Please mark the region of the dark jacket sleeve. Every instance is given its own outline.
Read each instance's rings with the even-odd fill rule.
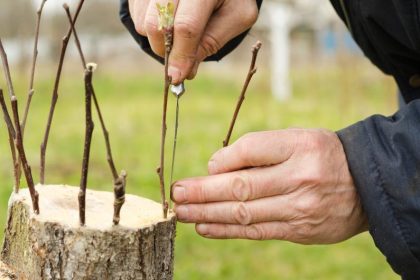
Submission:
[[[139,35],[136,31],[134,23],[132,19],[129,11],[128,0],[120,0],[120,17],[122,22],[139,45],[145,52],[157,60],[162,63],[163,59],[155,54],[152,50],[149,42],[147,37]],[[230,41],[217,53],[207,58],[206,61],[218,61],[231,52],[241,43],[248,33],[250,31],[248,30]],[[263,0],[256,0],[257,2],[258,8],[260,8]]]
[[[362,204],[368,217],[369,223],[369,230],[377,246],[387,258],[393,269],[405,279],[419,279],[420,275],[420,100],[412,102],[391,117],[374,116],[338,132],[346,153],[350,169],[362,200]]]
[[[417,81],[420,73],[420,23],[419,14],[420,0],[401,1],[397,0],[331,0],[336,11],[349,28],[355,40],[369,59],[385,73],[392,75],[396,81],[407,105],[391,117],[373,116],[348,128],[338,132],[344,147],[350,168],[364,208],[369,220],[369,230],[375,242],[395,271],[405,279],[420,279],[420,85]]]

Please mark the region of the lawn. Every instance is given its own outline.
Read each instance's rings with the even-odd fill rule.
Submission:
[[[341,244],[329,246],[302,246],[280,241],[257,242],[243,241],[215,241],[203,239],[195,234],[193,226],[179,224],[176,245],[175,279],[386,279],[398,279],[374,245],[369,235],[365,233]],[[291,127],[321,127],[337,130],[375,113],[389,114],[396,110],[395,88],[391,81],[362,63],[349,63],[344,67],[297,70],[293,72],[294,97],[290,101],[278,103],[270,96],[266,73],[262,71],[252,85],[234,133],[234,139],[249,131],[277,129]],[[128,75],[105,73],[100,69],[95,78],[96,89],[111,136],[117,167],[126,169],[129,175],[128,192],[159,200],[158,179],[154,171],[158,165],[161,112],[161,77],[150,74],[132,74]],[[206,164],[212,153],[221,147],[242,82],[231,75],[218,76],[204,74],[188,84],[188,91],[181,103],[181,117],[176,178],[206,175]],[[75,72],[64,79],[61,88],[56,117],[53,124],[47,157],[47,183],[79,184],[84,126],[82,73]],[[25,143],[36,181],[39,177],[39,148],[45,124],[52,87],[51,82],[52,78],[44,73],[37,83],[37,90],[30,115]],[[96,130],[94,134],[89,188],[111,190],[112,183],[106,162],[104,143],[96,117]],[[0,163],[0,225],[5,223],[7,202],[12,183],[10,158],[5,127],[0,125],[0,149],[2,157]],[[25,84],[19,76],[15,81],[20,100],[24,100]],[[172,136],[174,101],[171,97],[168,135]],[[5,88],[3,80],[0,85]]]

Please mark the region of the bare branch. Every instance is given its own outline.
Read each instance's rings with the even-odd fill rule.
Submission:
[[[9,142],[12,155],[13,166],[14,180],[14,192],[17,193],[19,192],[20,184],[20,174],[18,174],[19,167],[18,166],[18,160],[16,154],[16,150],[15,143],[14,139],[16,138],[15,130],[9,113],[6,105],[2,89],[0,89],[0,104],[8,131]]]
[[[82,49],[78,34],[75,28],[74,23],[74,22],[71,15],[69,6],[66,4],[64,4],[63,7],[65,9],[67,17],[73,33],[74,35],[76,46],[78,50],[83,66],[84,69],[86,69],[86,62],[84,54],[82,50]]]
[[[11,99],[12,105],[12,109],[14,117],[16,136],[15,144],[17,149],[19,153],[19,157],[23,167],[24,172],[30,193],[35,214],[40,214],[39,205],[39,195],[35,188],[34,182],[33,180],[31,168],[28,163],[27,160],[24,148],[19,119],[18,108],[18,103],[17,99],[14,95]]]
[[[14,88],[10,72],[10,69],[6,52],[2,43],[1,38],[0,41],[0,53],[2,60],[3,69],[4,73],[8,88],[8,90],[10,98],[11,98],[14,96],[15,96]]]
[[[245,82],[241,93],[239,97],[235,111],[232,120],[230,124],[229,130],[225,140],[223,142],[223,146],[226,147],[229,145],[230,140],[236,121],[240,111],[242,105],[245,98],[248,87],[252,79],[252,78],[257,71],[256,66],[256,62],[258,55],[259,51],[262,47],[262,43],[259,41],[253,46],[252,51],[252,59],[250,67],[248,72],[247,77]]]
[[[34,81],[35,77],[36,65],[38,54],[38,46],[40,30],[41,21],[42,13],[44,7],[47,0],[42,0],[41,4],[37,12],[37,19],[35,31],[35,37],[33,53],[33,58],[31,71],[29,87],[27,100],[25,108],[24,114],[21,125],[22,131],[22,136],[24,136],[27,119],[29,113],[29,109],[31,104],[32,98],[35,92],[34,87]]]
[[[79,199],[79,208],[80,222],[81,226],[84,226],[86,222],[86,216],[85,212],[86,206],[86,194],[90,155],[91,145],[92,136],[94,128],[94,124],[92,120],[92,91],[93,93],[92,83],[93,67],[88,67],[85,72],[85,114],[86,124],[85,139],[83,159],[82,168],[82,173],[80,186]]]
[[[69,40],[71,36],[73,28],[71,26],[62,41],[62,46],[56,77],[54,86],[48,118],[45,132],[42,144],[41,145],[41,154],[40,159],[41,157],[40,168],[40,178],[41,184],[45,184],[45,172],[46,154],[46,150],[48,143],[49,136],[56,105],[58,98],[58,92],[64,60]],[[73,23],[75,23],[82,8],[85,0],[80,0],[74,18]]]
[[[7,55],[4,49],[1,39],[0,40],[0,56],[2,60],[4,72],[8,85],[10,94],[13,114],[15,127],[15,132],[14,143],[18,152],[19,158],[22,163],[26,179],[31,196],[34,212],[39,215],[38,197],[38,193],[36,192],[30,167],[27,161],[22,139],[20,123],[19,118],[18,107],[18,103],[17,99],[15,95],[9,67]],[[15,187],[18,191],[19,186],[20,170],[20,166],[16,157],[14,154],[15,159],[14,163],[15,173]],[[13,148],[12,150],[12,157],[13,155]]]

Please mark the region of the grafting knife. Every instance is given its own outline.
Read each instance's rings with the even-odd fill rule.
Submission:
[[[171,167],[170,180],[170,184],[172,187],[173,182],[173,178],[175,161],[177,144],[178,131],[179,123],[179,101],[182,96],[185,92],[185,88],[184,83],[182,83],[178,85],[172,85],[171,87],[171,91],[174,95],[176,98],[176,107],[175,126],[174,139],[173,143],[172,160]]]

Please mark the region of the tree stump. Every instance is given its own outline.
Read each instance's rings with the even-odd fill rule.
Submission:
[[[18,280],[16,273],[10,269],[10,268],[0,261],[0,280]]]
[[[79,188],[64,186],[36,186],[40,196],[40,215],[33,214],[29,193],[27,189],[21,190],[19,194],[12,194],[9,203],[7,226],[5,232],[5,238],[1,254],[2,261],[17,273],[20,278],[33,280],[44,279],[108,279],[112,280],[125,279],[173,279],[174,244],[176,227],[176,219],[174,214],[170,213],[167,219],[163,219],[161,204],[142,198],[130,195],[126,195],[126,203],[121,210],[121,222],[119,226],[113,226],[112,221],[113,215],[113,194],[107,192],[87,191],[86,215],[87,219],[85,227],[79,227],[78,198]]]

